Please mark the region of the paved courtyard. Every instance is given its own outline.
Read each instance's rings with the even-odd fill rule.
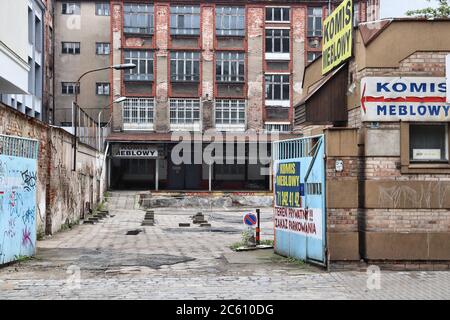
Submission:
[[[230,245],[241,240],[242,227],[242,210],[222,208],[201,208],[212,227],[202,227],[178,228],[180,222],[191,222],[190,217],[201,209],[173,208],[155,209],[155,226],[141,226],[145,213],[138,209],[136,195],[130,192],[113,193],[108,205],[112,216],[94,225],[81,225],[39,242],[36,258],[11,265],[0,269],[0,299],[231,299],[450,299],[450,272],[394,272],[382,271],[379,277],[375,276],[370,277],[366,271],[329,272],[274,255],[272,250],[262,250],[236,253],[229,249]],[[270,208],[262,210],[263,239],[273,239],[273,233]],[[135,235],[127,235],[128,231],[137,231]]]

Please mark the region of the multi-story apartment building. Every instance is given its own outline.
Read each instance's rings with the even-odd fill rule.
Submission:
[[[230,3],[222,1],[115,1],[110,3],[90,1],[57,1],[55,13],[56,27],[56,93],[56,117],[59,125],[71,125],[71,105],[77,77],[84,71],[124,63],[134,63],[136,68],[124,71],[99,72],[88,76],[81,84],[79,105],[94,117],[105,105],[112,104],[112,132],[108,139],[109,187],[114,188],[141,187],[145,189],[208,190],[268,190],[270,186],[269,163],[253,163],[252,135],[245,135],[245,155],[240,157],[226,151],[224,158],[233,158],[231,163],[210,165],[205,163],[179,164],[174,162],[171,153],[176,144],[172,139],[172,133],[187,132],[203,133],[210,130],[240,134],[250,129],[259,132],[279,132],[285,137],[292,137],[293,106],[301,99],[304,67],[320,55],[323,19],[341,1],[234,1]],[[355,23],[377,18],[378,1],[355,1]],[[224,142],[234,151],[237,138]],[[186,156],[193,159],[205,146],[206,142],[200,149]],[[113,103],[119,96],[127,99],[121,104]],[[196,138],[201,146],[205,138]],[[102,121],[108,121],[106,111]],[[270,143],[266,151],[270,156]]]
[[[110,1],[66,1],[56,0],[54,12],[55,34],[54,38],[55,62],[55,78],[54,82],[55,94],[54,124],[59,126],[72,127],[72,106],[75,90],[79,92],[78,105],[92,118],[97,120],[100,113],[100,121],[103,125],[109,121],[110,115],[108,106],[110,102],[111,90],[109,75],[108,71],[98,72],[85,77],[77,90],[76,81],[84,72],[110,66]]]
[[[48,20],[47,3],[40,0],[5,0],[0,3],[0,66],[0,102],[16,109],[32,117],[42,120],[46,120],[46,111],[48,107],[48,98],[44,99],[44,80],[48,76],[45,72],[45,53],[46,35],[44,26],[52,22]]]

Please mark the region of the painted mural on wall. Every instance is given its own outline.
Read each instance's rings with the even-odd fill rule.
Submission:
[[[35,251],[36,235],[36,199],[37,159],[32,159],[12,156],[0,155],[0,264],[2,264],[16,260],[21,257],[34,255]]]

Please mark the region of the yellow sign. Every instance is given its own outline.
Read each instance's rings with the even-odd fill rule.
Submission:
[[[352,32],[353,10],[352,0],[344,0],[331,14],[324,22],[324,24],[322,58],[322,74],[326,74],[334,68],[352,56]]]

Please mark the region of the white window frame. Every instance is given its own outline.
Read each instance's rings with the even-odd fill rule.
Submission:
[[[216,6],[216,36],[245,36],[245,7],[223,6]]]
[[[220,131],[245,131],[246,125],[246,101],[242,99],[216,99],[215,104],[215,110],[214,114],[215,124],[216,129]],[[233,112],[237,116],[233,118]]]
[[[130,3],[124,2],[124,24],[123,29],[124,33],[135,34],[146,34],[150,35],[154,33],[154,6],[149,4],[135,3]],[[139,20],[143,19],[146,25],[140,25]]]
[[[245,82],[245,52],[224,51],[216,52],[216,82],[233,83],[238,83]],[[220,66],[221,73],[219,75],[217,72],[217,68]],[[228,73],[224,73],[226,66],[228,69]],[[241,70],[241,66],[243,66],[243,70]]]
[[[172,131],[200,131],[202,127],[201,126],[201,107],[199,99],[170,99],[170,127]]]
[[[273,23],[290,23],[291,19],[291,12],[290,7],[282,7],[279,6],[275,7],[266,7],[265,16],[266,22]],[[277,10],[280,9],[281,11],[281,20],[275,20],[275,10]],[[272,15],[272,19],[270,20],[268,19],[269,15],[267,14],[269,9],[270,10],[271,10]],[[284,20],[285,15],[284,10],[287,10],[288,12],[288,20]]]
[[[64,95],[74,95],[76,90],[77,90],[79,95],[80,91],[79,85],[78,87],[76,83],[77,82],[61,82],[61,93]]]
[[[111,46],[109,42],[96,42],[96,54],[99,55],[109,55],[111,51],[110,50]]]
[[[98,16],[110,16],[110,6],[109,2],[96,2],[95,5],[95,15]]]
[[[170,53],[170,63],[171,67],[170,73],[171,73],[170,77],[172,82],[198,82],[200,79],[200,53],[191,51],[175,51]],[[186,72],[189,65],[190,66],[191,73]],[[180,69],[180,61],[182,61],[182,66]],[[198,74],[194,73],[197,68]],[[175,61],[175,69],[173,64]]]
[[[265,56],[266,60],[291,60],[291,32],[290,28],[284,28],[280,27],[278,28],[273,27],[265,29]],[[275,43],[278,38],[280,42],[280,51],[275,51]],[[287,38],[289,41],[288,48],[288,52],[284,52],[285,47],[283,42]],[[272,42],[272,50],[267,52],[267,44],[268,40]],[[275,35],[276,31],[280,31],[280,36]],[[269,31],[271,34],[268,35]],[[287,33],[288,35],[284,34]]]
[[[61,13],[64,15],[80,15],[81,11],[81,2],[77,1],[66,1],[61,3]]]
[[[323,29],[323,8],[321,7],[308,7],[307,28],[307,36],[310,37],[322,37]],[[309,23],[310,19],[313,19],[313,27],[311,31],[309,28]],[[314,14],[315,9],[316,11],[320,10],[321,14],[319,18],[319,16]],[[317,27],[318,21],[319,19],[321,24],[320,28]],[[312,14],[311,15],[310,10],[312,10]]]
[[[264,128],[265,132],[271,133],[275,132],[284,132],[289,133],[287,132],[292,132],[292,124],[289,122],[266,122]]]
[[[265,92],[266,90],[265,97],[266,95],[265,101],[265,105],[273,107],[290,107],[291,86],[290,85],[290,74],[284,73],[282,74],[265,74]],[[280,85],[280,93],[281,99],[275,99],[275,90],[277,85]],[[288,97],[284,97],[284,92],[283,87],[286,86],[289,88]],[[268,86],[272,86],[272,96],[268,97]],[[276,83],[275,78],[279,76],[281,77],[281,81]],[[282,80],[287,77],[287,82]],[[272,77],[268,81],[267,77]]]
[[[170,31],[171,35],[191,35],[196,36],[200,34],[200,6],[196,5],[178,5],[180,6],[175,5],[170,7]],[[181,16],[183,16],[183,26],[179,26]]]
[[[97,82],[96,85],[96,95],[105,96],[109,96],[110,94],[110,90],[111,88],[110,83],[106,82]]]
[[[124,81],[154,81],[154,52],[150,50],[142,50],[128,49],[124,51],[124,63],[132,63],[136,65],[136,68],[127,70],[124,73]]]
[[[141,130],[152,131],[153,129],[154,116],[155,102],[155,98],[129,98],[122,103],[123,130]]]
[[[64,54],[68,54],[77,55],[81,53],[81,46],[80,42],[72,42],[65,41],[61,42],[61,53]]]

